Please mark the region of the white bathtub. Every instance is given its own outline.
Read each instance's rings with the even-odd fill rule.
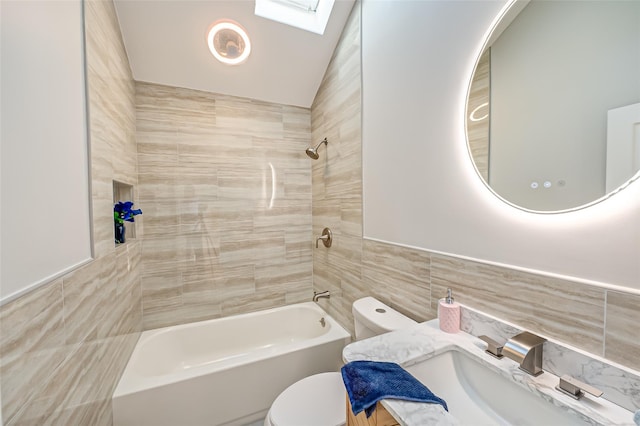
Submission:
[[[327,371],[337,371],[342,363],[342,348],[351,341],[349,333],[312,301],[253,313],[146,331],[142,333],[113,395],[113,422],[115,426],[182,426],[241,425],[263,418],[274,399],[289,385],[306,376]]]

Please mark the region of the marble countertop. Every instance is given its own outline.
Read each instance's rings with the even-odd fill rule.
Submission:
[[[546,372],[538,377],[533,377],[520,370],[517,363],[507,358],[499,360],[485,353],[486,343],[471,335],[463,332],[448,334],[438,329],[438,320],[433,320],[405,329],[396,331],[353,343],[344,348],[343,355],[345,362],[364,360],[394,362],[406,368],[442,353],[452,350],[463,352],[479,361],[482,365],[515,382],[539,397],[579,417],[588,424],[599,425],[634,425],[632,412],[601,398],[592,398],[588,395],[577,401],[554,390],[559,380],[555,375]],[[461,424],[455,417],[444,410],[440,405],[393,400],[382,400],[383,405],[402,426],[421,426],[426,424],[443,425],[457,425]]]

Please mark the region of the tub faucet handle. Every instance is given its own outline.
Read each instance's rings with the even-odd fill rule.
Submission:
[[[331,247],[333,238],[331,230],[328,228],[324,228],[322,232],[321,236],[316,239],[316,248],[318,248],[318,242],[321,241],[323,242],[324,246],[328,248]]]
[[[487,343],[487,348],[485,352],[494,357],[499,359],[503,358],[502,350],[504,345],[500,344],[496,341],[485,335],[482,335],[477,337]]]
[[[577,400],[584,396],[584,391],[596,397],[600,397],[603,393],[602,391],[567,375],[564,375],[560,378],[558,386],[557,385],[555,389]]]

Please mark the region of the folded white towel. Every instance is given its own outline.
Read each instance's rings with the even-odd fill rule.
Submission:
[[[634,421],[636,424],[636,425],[640,426],[640,410],[637,410],[635,413],[634,417]]]

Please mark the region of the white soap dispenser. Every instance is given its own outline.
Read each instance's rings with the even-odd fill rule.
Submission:
[[[449,287],[447,290],[447,297],[439,300],[438,310],[439,326],[441,330],[450,333],[456,333],[460,331],[460,305],[456,302],[452,296],[452,291]]]

